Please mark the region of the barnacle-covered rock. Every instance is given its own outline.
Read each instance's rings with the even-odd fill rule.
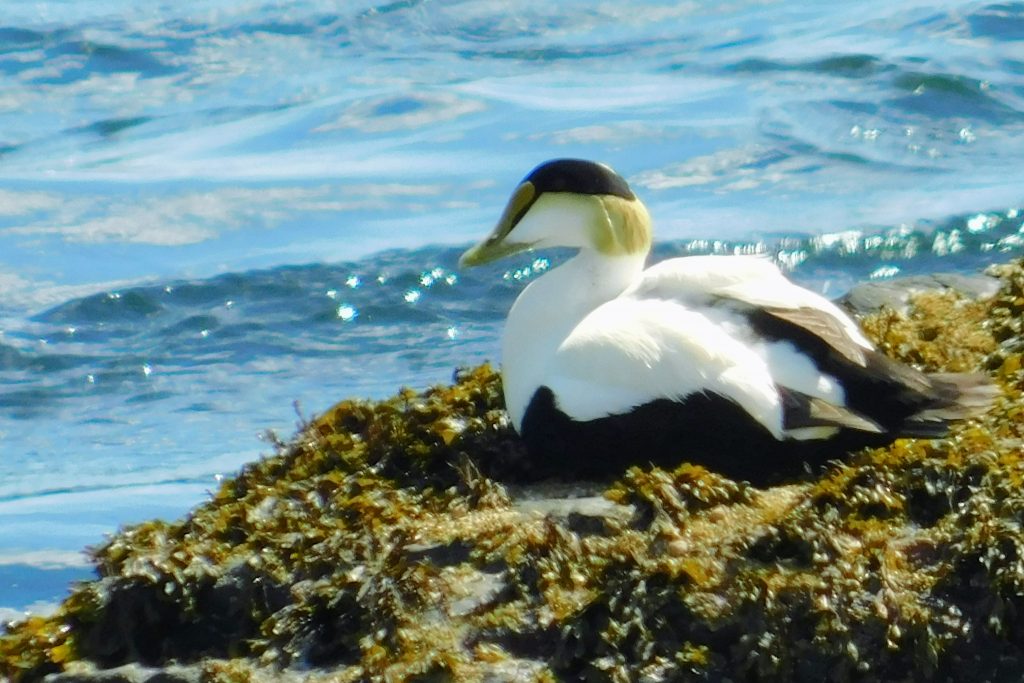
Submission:
[[[275,454],[249,465],[182,521],[128,526],[93,552],[98,579],[77,585],[55,614],[12,624],[0,638],[0,675],[13,681],[148,680],[148,674],[220,682],[259,680],[717,681],[920,680],[1013,680],[1024,667],[1024,336],[1024,265],[1017,263],[993,269],[1002,289],[991,299],[971,300],[947,291],[915,294],[907,311],[884,309],[864,320],[864,327],[887,353],[930,371],[988,371],[1005,390],[987,416],[957,425],[945,440],[902,440],[887,448],[865,451],[796,483],[762,490],[682,462],[675,470],[633,467],[614,482],[515,484],[526,476],[522,449],[502,409],[499,377],[488,365],[459,373],[454,384],[420,393],[406,390],[382,402],[344,401],[307,425]]]

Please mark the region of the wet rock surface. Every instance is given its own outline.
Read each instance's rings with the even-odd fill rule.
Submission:
[[[12,624],[0,638],[0,675],[14,681],[460,680],[513,681],[809,680],[1014,680],[1024,668],[1024,382],[1021,328],[1024,317],[1024,270],[1018,263],[993,270],[1000,290],[989,298],[966,298],[950,290],[914,294],[906,311],[887,307],[863,320],[864,329],[891,355],[930,371],[983,370],[1004,390],[987,416],[958,425],[945,440],[910,440],[851,455],[823,472],[763,490],[683,462],[673,471],[638,464],[610,482],[516,484],[524,454],[501,406],[500,377],[487,366],[461,372],[455,385],[401,393],[382,402],[344,401],[310,423],[274,454],[249,465],[183,520],[129,526],[93,552],[98,579],[79,585],[55,614]]]
[[[883,280],[874,280],[858,284],[838,301],[849,310],[859,315],[872,314],[885,307],[904,313],[915,295],[927,292],[954,292],[968,299],[986,299],[994,296],[999,292],[1001,285],[1000,280],[994,276],[982,273],[975,274],[940,273],[936,274],[901,277]]]
[[[103,670],[88,666],[77,667],[77,671],[48,675],[45,680],[49,683],[199,683],[202,679],[202,669],[196,666],[189,667],[172,665],[156,669],[130,664],[111,669]]]

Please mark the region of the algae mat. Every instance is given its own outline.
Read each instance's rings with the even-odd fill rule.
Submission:
[[[988,301],[967,301],[949,292],[919,295],[907,313],[883,310],[862,322],[887,353],[929,371],[985,370],[1004,388],[989,415],[957,426],[946,440],[903,440],[888,448],[866,451],[793,483],[763,490],[684,464],[674,471],[635,467],[611,483],[523,486],[506,483],[523,472],[524,455],[501,406],[500,378],[488,365],[459,373],[456,383],[419,393],[407,390],[383,402],[344,401],[300,429],[298,436],[221,486],[212,499],[178,523],[155,521],[126,528],[92,552],[98,579],[77,585],[55,614],[12,624],[0,638],[0,674],[13,681],[81,680],[129,662],[155,668],[186,664],[196,680],[238,681],[285,676],[316,681],[503,680],[667,681],[672,680],[1016,680],[1024,669],[1024,369],[1024,265],[995,268],[1003,288]]]

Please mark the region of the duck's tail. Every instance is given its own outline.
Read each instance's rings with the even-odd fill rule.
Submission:
[[[909,415],[897,430],[900,437],[938,438],[946,435],[952,422],[982,415],[990,408],[1000,393],[999,387],[992,383],[991,378],[981,373],[931,373],[926,376],[931,385],[934,400],[917,412]]]

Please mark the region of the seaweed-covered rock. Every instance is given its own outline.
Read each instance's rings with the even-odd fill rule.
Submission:
[[[168,680],[194,675],[203,681],[294,680],[682,681],[755,680],[1016,680],[1024,666],[1024,337],[1024,265],[995,268],[1001,289],[991,300],[968,300],[948,291],[915,295],[907,312],[885,309],[865,319],[864,327],[888,353],[929,371],[987,370],[1005,390],[989,415],[959,425],[942,441],[905,440],[837,462],[823,474],[764,491],[682,462],[674,470],[634,467],[610,483],[511,485],[525,467],[522,449],[501,407],[500,377],[487,366],[459,373],[453,386],[401,393],[383,402],[344,401],[307,425],[274,455],[249,465],[182,521],[129,526],[93,552],[98,579],[77,585],[55,614],[10,625],[0,639],[0,675],[13,681]]]

